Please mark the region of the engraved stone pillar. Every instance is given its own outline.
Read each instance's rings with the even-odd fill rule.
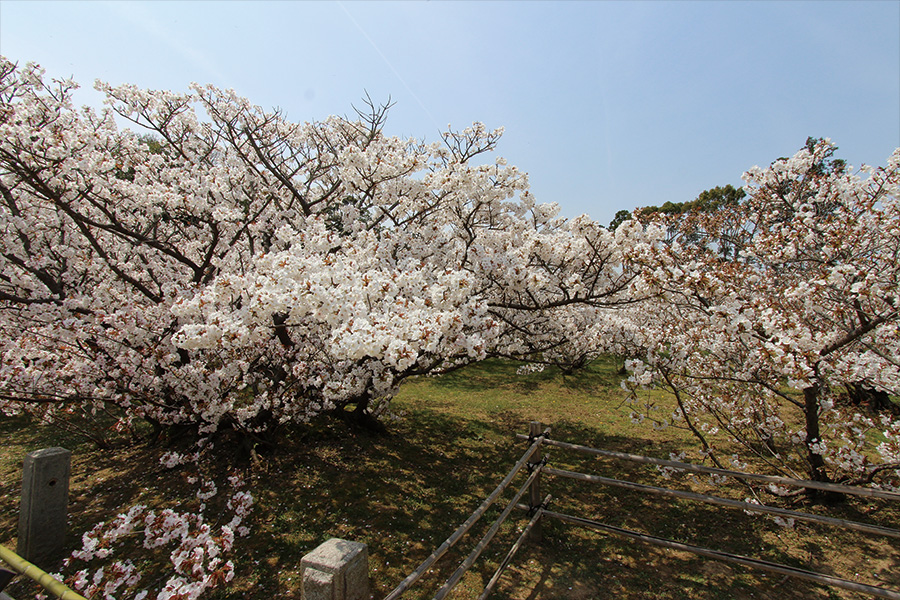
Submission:
[[[17,547],[16,554],[44,570],[51,571],[63,557],[67,520],[67,510],[71,452],[65,448],[55,447],[31,452],[24,458]]]

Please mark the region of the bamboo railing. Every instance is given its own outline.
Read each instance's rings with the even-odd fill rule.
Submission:
[[[0,545],[0,558],[6,563],[16,572],[22,576],[33,580],[49,593],[61,600],[86,600],[86,599],[38,567],[22,558],[4,546]]]
[[[444,600],[480,556],[514,508],[528,511],[531,518],[498,567],[478,599],[486,600],[517,552],[528,539],[540,540],[542,518],[549,518],[669,549],[687,552],[712,559],[816,582],[820,584],[893,600],[900,600],[900,592],[777,563],[688,544],[610,525],[593,520],[549,510],[550,494],[542,498],[541,479],[544,475],[612,486],[650,494],[676,498],[849,529],[880,536],[900,538],[900,531],[891,528],[680,490],[671,489],[549,467],[541,449],[544,445],[589,454],[688,471],[873,498],[900,500],[900,494],[888,491],[748,473],[592,448],[550,439],[550,431],[537,422],[531,422],[528,435],[517,434],[516,438],[530,441],[530,446],[497,487],[457,530],[393,591],[384,600],[396,600],[415,583],[452,547],[465,536],[508,487],[519,472],[527,466],[531,473],[486,533],[435,595],[433,600]],[[528,503],[519,503],[527,493]]]
[[[531,445],[496,488],[457,530],[443,543],[415,570],[400,583],[384,600],[396,600],[411,586],[417,582],[443,555],[471,530],[475,524],[498,499],[509,486],[518,473],[528,465],[531,469],[530,475],[472,551],[436,594],[434,600],[441,600],[452,590],[474,563],[493,538],[503,523],[524,495],[530,491],[533,496],[543,466],[540,462],[540,447],[549,433],[549,429],[537,433],[532,425]],[[507,559],[495,575],[498,580],[502,571],[522,544],[527,533],[532,533],[535,526],[539,522],[542,508],[536,507],[537,511],[525,531],[507,555]],[[488,588],[492,588],[496,583],[493,579]],[[487,587],[482,598],[490,591]]]
[[[688,552],[709,558],[816,582],[825,585],[894,600],[900,600],[900,592],[763,560],[691,545],[630,530],[575,516],[544,510],[542,516],[666,548]],[[900,531],[890,528],[724,498],[636,483],[612,478],[545,467],[542,472],[547,475],[613,486],[650,494],[673,497],[739,509],[749,512],[762,513],[849,529],[887,537],[900,538]],[[684,471],[704,473],[762,482],[895,501],[900,500],[900,494],[882,490],[748,473],[604,450],[549,439],[544,439],[545,445],[597,456],[609,457],[639,463],[667,467]],[[518,439],[530,439],[520,433]]]
[[[713,559],[803,579],[830,586],[868,594],[892,600],[900,600],[900,593],[883,588],[860,583],[781,564],[682,543],[672,540],[640,533],[591,520],[550,511],[544,511],[544,517],[559,519],[566,522],[670,549],[688,552]]]

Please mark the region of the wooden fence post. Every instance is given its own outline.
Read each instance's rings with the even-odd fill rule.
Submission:
[[[67,520],[67,510],[71,457],[71,451],[60,447],[55,447],[35,451],[26,455],[23,465],[22,485],[16,554],[45,570],[52,570],[63,557]]]
[[[535,478],[530,487],[529,504],[532,511],[538,510],[542,502],[542,498],[540,486],[541,482],[541,474],[539,473]],[[543,538],[541,518],[534,525],[531,531],[530,538],[533,542],[541,542]],[[529,425],[529,436],[533,439],[539,436],[543,433],[543,425],[537,421],[531,421]],[[537,466],[541,464],[542,460],[542,449],[539,447],[533,455],[529,464]]]

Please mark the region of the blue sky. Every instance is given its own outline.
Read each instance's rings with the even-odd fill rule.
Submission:
[[[532,191],[540,202],[558,202],[565,217],[586,213],[605,224],[620,209],[694,199],[700,191],[717,185],[740,184],[743,170],[795,153],[809,136],[830,137],[850,164],[881,164],[900,143],[900,1],[800,1],[460,2],[164,2],[46,2],[0,0],[0,53],[15,61],[40,63],[52,77],[74,77],[86,90],[77,99],[95,105],[98,99],[90,89],[95,79],[184,92],[191,80],[234,89],[260,106],[282,108],[292,120],[305,121],[350,113],[366,92],[376,101],[394,100],[386,132],[432,140],[449,124],[458,129],[477,121],[507,130],[497,152],[530,174]]]

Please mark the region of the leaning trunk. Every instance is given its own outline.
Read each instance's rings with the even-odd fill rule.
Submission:
[[[805,442],[807,450],[807,458],[810,480],[818,482],[831,482],[823,456],[817,449],[821,441],[819,417],[819,385],[814,385],[803,389],[806,436]],[[842,494],[807,488],[806,495],[812,499],[823,500],[831,502],[841,500]]]
[[[814,385],[804,389],[804,408],[806,431],[806,437],[805,442],[807,450],[807,457],[810,479],[814,481],[825,482],[829,481],[823,456],[815,449],[820,440],[818,386]]]

